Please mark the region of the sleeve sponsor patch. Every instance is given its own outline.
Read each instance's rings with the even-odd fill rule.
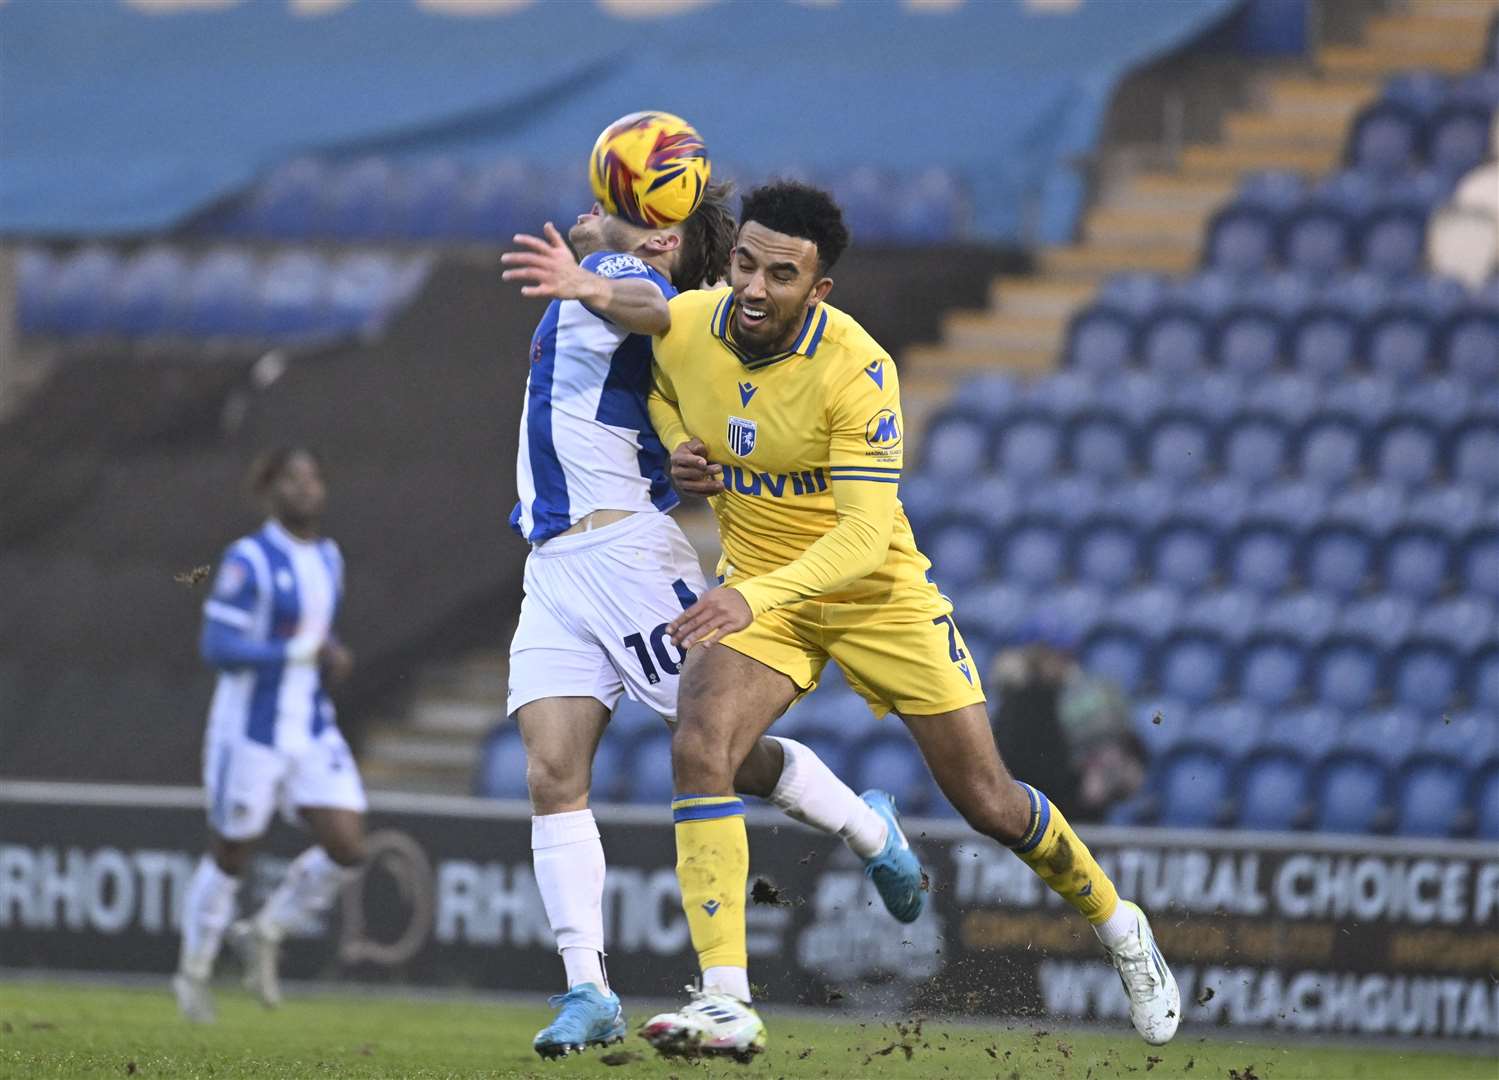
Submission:
[[[232,600],[238,597],[247,581],[248,571],[244,563],[237,559],[226,559],[220,568],[213,589],[214,596],[224,600]]]
[[[866,422],[865,439],[870,447],[883,451],[891,450],[900,445],[902,438],[899,419],[893,409],[883,408],[876,413]]]
[[[636,256],[625,254],[612,254],[601,259],[592,268],[593,272],[604,278],[613,278],[631,275],[649,275],[649,270],[646,264]]]

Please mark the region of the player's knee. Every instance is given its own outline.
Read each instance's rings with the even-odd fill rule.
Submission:
[[[240,877],[245,870],[252,848],[251,843],[228,840],[221,837],[215,837],[211,845],[211,856],[221,872],[234,877]]]
[[[1024,838],[1029,828],[1030,818],[1029,804],[1021,789],[1007,778],[1002,782],[986,783],[975,793],[978,797],[966,802],[959,810],[970,826],[980,833],[1008,846],[1018,843]]]
[[[541,754],[528,755],[526,776],[528,788],[534,811],[539,814],[555,813],[581,807],[576,804],[586,804],[590,783],[589,762]]]
[[[710,792],[728,789],[733,785],[735,769],[725,742],[708,738],[699,728],[689,725],[679,725],[672,738],[672,755],[673,775],[679,791],[697,791]]]
[[[363,830],[354,833],[335,837],[323,847],[330,858],[341,867],[354,868],[364,863],[367,853]]]

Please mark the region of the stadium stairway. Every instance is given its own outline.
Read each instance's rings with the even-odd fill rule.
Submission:
[[[1359,45],[1327,44],[1299,70],[1267,69],[1250,81],[1250,106],[1224,115],[1219,142],[1187,145],[1172,170],[1131,167],[1123,154],[1114,154],[1076,245],[1040,250],[1035,274],[997,277],[992,284],[986,309],[948,312],[939,343],[911,346],[903,355],[908,438],[916,433],[929,409],[947,398],[965,377],[999,363],[1022,372],[1046,372],[1056,365],[1069,320],[1109,275],[1129,271],[1182,274],[1196,267],[1206,221],[1230,196],[1240,175],[1263,170],[1284,170],[1315,176],[1336,168],[1353,115],[1376,96],[1383,78],[1403,69],[1427,67],[1451,73],[1468,70],[1479,61],[1486,27],[1499,4],[1478,0],[1412,0],[1401,9],[1367,19]]]

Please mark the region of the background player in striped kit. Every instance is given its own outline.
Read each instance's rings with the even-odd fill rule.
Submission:
[[[332,631],[344,588],[343,558],[337,544],[318,533],[326,492],[318,458],[305,448],[281,447],[264,454],[251,469],[250,487],[269,517],[259,530],[234,542],[223,556],[205,611],[200,647],[204,659],[219,670],[204,747],[204,777],[211,834],[209,851],[200,861],[183,898],[181,961],[173,985],[182,1015],[195,1022],[212,1022],[215,1012],[208,982],[226,930],[246,962],[246,984],[268,1008],[280,1003],[276,962],[284,935],[332,905],[341,885],[363,862],[365,797],[361,780],[324,688],[349,676],[354,657]],[[255,915],[232,925],[240,881],[255,842],[264,834],[278,805],[287,819],[307,825],[316,841],[291,863],[286,876]]]
[[[520,498],[511,523],[534,546],[525,570],[525,596],[511,651],[509,711],[516,715],[527,754],[536,878],[566,969],[568,992],[552,999],[560,1014],[533,1042],[546,1058],[623,1038],[625,1019],[603,969],[604,852],[588,801],[593,757],[614,705],[625,692],[669,718],[675,717],[680,652],[667,640],[666,625],[706,591],[697,555],[667,511],[678,503],[667,474],[668,455],[650,425],[646,402],[651,382],[652,334],[667,328],[667,298],[723,276],[736,229],[724,185],[711,185],[701,207],[688,221],[664,230],[646,230],[598,210],[580,216],[568,234],[582,265],[549,223],[543,237],[517,236],[523,250],[506,254],[506,279],[524,283],[523,294],[551,299],[533,338],[517,475]],[[891,914],[909,923],[922,911],[921,868],[901,833],[891,798],[881,791],[855,795],[808,747],[790,739],[769,737],[755,747],[735,780],[740,791],[765,797],[793,818],[841,837],[862,860]]]

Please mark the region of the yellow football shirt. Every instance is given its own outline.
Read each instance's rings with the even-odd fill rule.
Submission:
[[[655,341],[654,385],[649,406],[651,421],[668,451],[695,435],[706,443],[708,459],[723,466],[724,492],[711,500],[724,549],[718,573],[745,596],[756,616],[798,600],[881,603],[902,599],[906,586],[921,587],[912,604],[929,604],[928,561],[918,550],[896,494],[904,455],[897,373],[889,356],[849,315],[823,302],[810,311],[791,350],[775,356],[752,358],[737,348],[729,335],[734,301],[730,289],[687,291],[670,300],[672,329]]]

